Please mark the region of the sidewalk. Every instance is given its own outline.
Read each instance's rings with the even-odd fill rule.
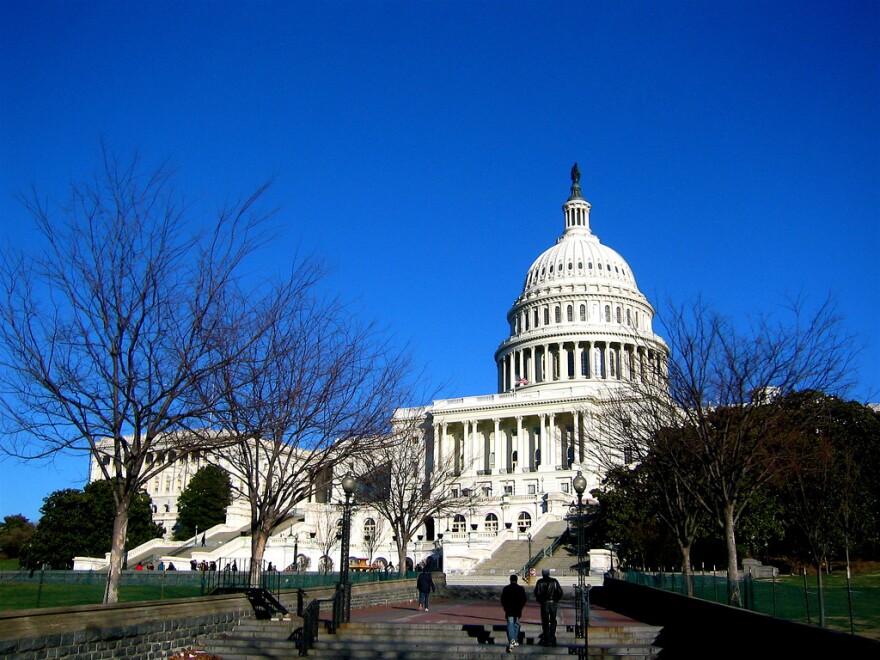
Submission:
[[[371,607],[351,610],[351,621],[365,623],[377,622],[466,624],[471,625],[503,625],[505,621],[504,613],[498,601],[438,598],[431,599],[429,612],[419,612],[417,602]],[[623,627],[644,625],[639,622],[603,608],[592,606],[590,610],[590,627]],[[521,624],[532,624],[541,627],[540,606],[532,600],[528,602],[523,612]],[[563,600],[560,604],[558,619],[560,626],[573,625],[575,617],[574,602]]]

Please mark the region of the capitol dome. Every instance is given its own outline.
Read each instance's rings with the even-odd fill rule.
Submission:
[[[590,204],[581,196],[580,173],[576,163],[572,170],[571,195],[563,206],[565,226],[562,236],[536,259],[528,270],[521,293],[508,313],[510,336],[499,347],[495,354],[500,392],[581,381],[593,382],[642,378],[647,371],[661,369],[667,352],[664,342],[652,332],[653,308],[639,289],[629,265],[616,251],[602,244],[590,227]]]

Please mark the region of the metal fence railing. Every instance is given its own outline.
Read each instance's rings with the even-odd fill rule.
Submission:
[[[693,589],[694,597],[723,604],[729,603],[729,594],[735,587],[739,588],[743,607],[749,610],[797,622],[812,624],[819,624],[819,597],[815,577],[795,576],[784,578],[773,577],[756,579],[747,574],[734,583],[721,574],[697,572],[693,574]],[[823,589],[825,617],[829,627],[858,633],[860,625],[863,630],[876,630],[880,625],[880,586],[862,585],[848,593],[847,586],[827,580]],[[682,573],[660,572],[645,572],[628,570],[623,573],[625,581],[665,590],[687,596],[687,584]]]

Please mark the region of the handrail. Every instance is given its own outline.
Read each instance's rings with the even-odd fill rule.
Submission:
[[[302,628],[294,632],[291,637],[296,641],[300,656],[307,656],[309,649],[313,647],[318,638],[320,611],[321,603],[332,603],[332,617],[327,626],[327,634],[334,634],[345,617],[345,609],[346,597],[350,598],[351,584],[338,584],[333,596],[329,598],[311,600],[303,609],[302,605],[306,594],[301,588],[298,592],[298,614],[302,615],[303,623]]]
[[[554,552],[563,542],[564,537],[567,535],[567,531],[553,539],[550,545],[545,548],[543,548],[526,562],[520,570],[519,573],[524,581],[528,575],[528,571],[540,562],[544,558],[548,556],[552,557]]]

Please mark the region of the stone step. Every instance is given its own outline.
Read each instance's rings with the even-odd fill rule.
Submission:
[[[327,634],[322,624],[314,649],[308,654],[318,658],[386,659],[418,658],[447,656],[475,660],[494,658],[507,650],[506,626],[502,624],[486,625],[471,625],[418,622],[404,624],[352,622],[344,625],[333,635]],[[287,637],[302,621],[295,619],[284,621],[243,621],[232,633],[200,640],[205,649],[227,660],[271,660],[275,658],[289,658],[297,653],[295,643]],[[653,645],[660,628],[643,624],[635,626],[590,626],[589,657],[605,659],[617,658],[631,660],[656,657],[658,650]],[[567,626],[560,626],[557,632],[557,645],[554,649],[538,646],[540,626],[524,623],[521,627],[521,644],[512,652],[535,657],[552,657],[574,653],[582,643]]]
[[[309,656],[320,658],[383,659],[410,659],[446,657],[475,660],[492,659],[497,660],[499,654],[507,652],[507,644],[496,645],[440,644],[403,645],[383,644],[379,645],[329,644],[319,641],[313,649],[309,652]],[[588,652],[588,658],[632,660],[648,660],[656,656],[657,649],[641,647],[601,647],[590,645]],[[560,646],[550,648],[533,645],[522,645],[515,647],[512,655],[528,656],[534,658],[558,658],[578,653],[576,647]]]

